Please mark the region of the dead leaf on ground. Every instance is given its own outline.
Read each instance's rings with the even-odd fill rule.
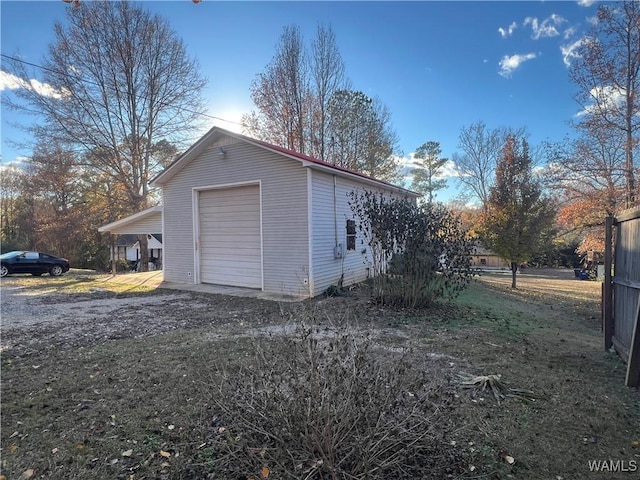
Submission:
[[[34,475],[35,472],[34,469],[27,469],[21,474],[20,479],[22,480],[26,480],[30,478]]]
[[[264,479],[268,478],[270,473],[270,469],[266,466],[263,466],[261,470],[261,475]]]
[[[160,455],[166,458],[169,458],[171,455],[171,453],[163,450],[161,450],[160,453]]]
[[[130,449],[125,451],[120,454],[124,457],[131,457],[133,453],[133,449]]]
[[[514,464],[515,460],[514,457],[507,455],[506,454],[504,458],[507,463],[511,465]]]

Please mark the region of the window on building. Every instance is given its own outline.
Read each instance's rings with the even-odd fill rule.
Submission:
[[[346,220],[346,237],[347,251],[354,251],[356,248],[356,225],[355,220]]]
[[[484,266],[486,266],[487,262],[486,258],[481,258],[480,260],[480,264]]]

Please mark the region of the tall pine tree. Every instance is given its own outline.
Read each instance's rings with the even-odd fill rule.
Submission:
[[[439,157],[442,152],[439,142],[433,141],[429,141],[417,148],[414,157],[416,167],[412,171],[413,176],[412,189],[426,196],[426,200],[428,204],[432,204],[436,195],[436,191],[447,187],[447,181],[440,176],[448,159]]]
[[[516,136],[509,135],[506,139],[496,170],[495,184],[490,190],[488,205],[482,224],[481,237],[486,246],[502,257],[509,261],[512,274],[512,288],[516,289],[516,275],[519,265],[531,259],[540,248],[553,224],[554,210],[551,201],[543,196],[540,184],[533,176],[533,165],[529,152],[528,142],[524,139],[520,142]]]

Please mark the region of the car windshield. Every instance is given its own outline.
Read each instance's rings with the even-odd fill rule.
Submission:
[[[10,252],[0,255],[0,259],[6,259],[13,258],[22,254],[26,252],[22,251],[13,251],[11,252]]]

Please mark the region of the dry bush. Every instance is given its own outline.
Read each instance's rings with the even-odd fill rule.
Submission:
[[[423,373],[412,368],[404,354],[381,352],[371,338],[346,327],[324,328],[299,324],[292,335],[255,338],[251,354],[235,365],[217,365],[214,375],[216,381],[211,396],[218,411],[212,443],[215,453],[208,469],[212,478],[338,479],[363,479],[446,478],[448,474],[460,473],[457,455],[442,438],[438,429],[439,407],[430,400],[429,381]]]
[[[413,200],[402,197],[386,197],[380,193],[368,191],[352,191],[349,195],[349,204],[358,223],[363,249],[364,261],[372,267],[373,300],[380,304],[411,308],[430,306],[442,298],[454,298],[467,287],[476,272],[472,265],[471,259],[475,245],[459,218],[442,204],[428,204],[417,205]]]

